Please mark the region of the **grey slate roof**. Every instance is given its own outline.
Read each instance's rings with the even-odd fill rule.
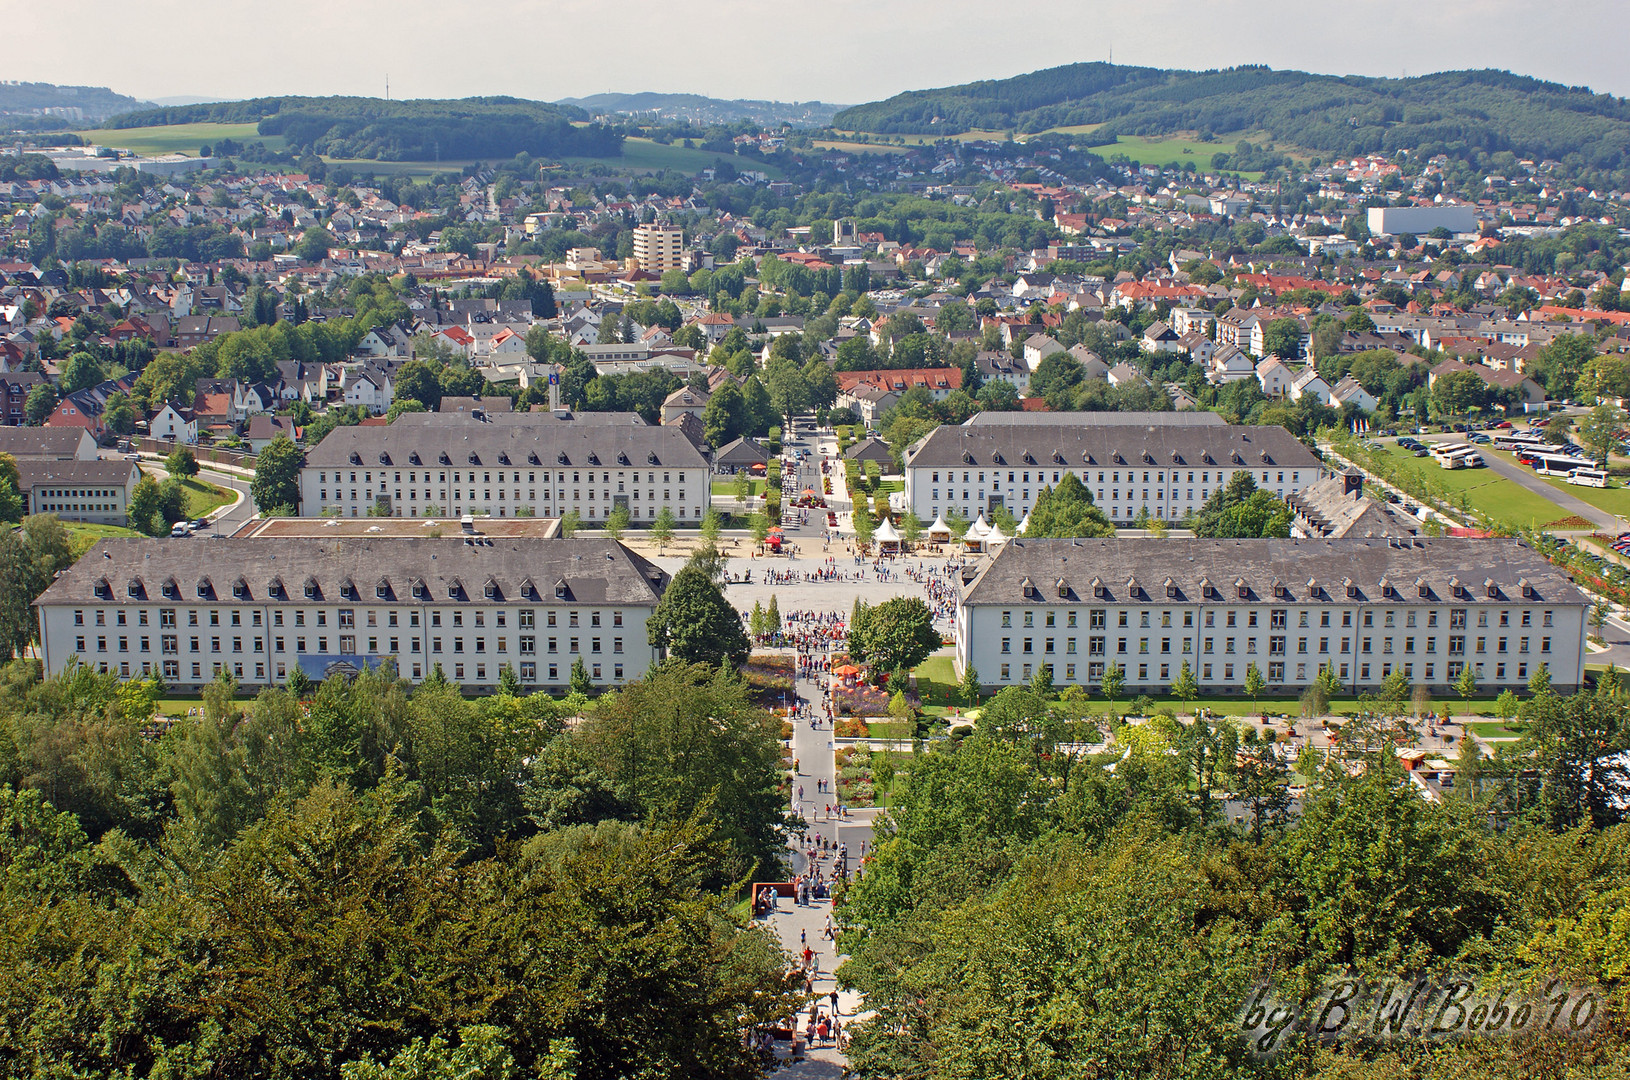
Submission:
[[[20,427],[0,426],[0,452],[7,453],[18,459],[31,458],[66,460],[74,460],[85,433],[85,429],[77,427]]]
[[[1288,495],[1286,500],[1297,514],[1298,522],[1323,538],[1362,537],[1400,537],[1419,535],[1422,526],[1417,519],[1396,509],[1391,504],[1363,495],[1361,485],[1351,485],[1347,475],[1337,475],[1316,482]]]
[[[906,452],[907,467],[1062,465],[1076,467],[1087,465],[1118,466],[1133,465],[1253,468],[1319,469],[1322,463],[1312,451],[1281,427],[1199,424],[1163,421],[1141,425],[1126,422],[1092,423],[975,424],[937,428]],[[1117,413],[1086,413],[1092,417],[1116,417]],[[1184,417],[1193,413],[1141,415]]]
[[[670,468],[705,467],[707,463],[695,446],[676,428],[644,425],[587,424],[558,420],[547,414],[499,414],[486,421],[464,414],[425,414],[403,415],[434,419],[380,426],[351,426],[336,428],[306,455],[306,468],[390,465],[397,466],[449,464],[624,467],[657,465]]]
[[[964,426],[971,427],[1002,426],[1069,426],[1090,427],[1161,426],[1184,427],[1219,427],[1226,426],[1221,416],[1210,411],[1184,413],[1164,412],[1085,412],[1035,413],[999,411],[985,411],[973,415]]]
[[[1106,603],[1113,604],[1215,603],[1378,604],[1500,603],[1586,606],[1589,602],[1570,580],[1520,541],[1509,539],[1227,539],[1169,538],[1157,542],[1130,539],[1012,540],[965,578],[961,598],[968,604]],[[1026,581],[1036,590],[1026,597]]]
[[[26,493],[39,486],[79,485],[97,487],[125,487],[135,482],[136,463],[122,459],[85,461],[20,458],[17,463],[21,491]]]
[[[100,542],[48,588],[37,605],[232,601],[292,605],[320,603],[405,604],[505,603],[655,605],[669,579],[665,573],[618,542],[602,539],[495,538],[491,544],[468,544],[462,538],[372,537],[368,538],[188,539],[111,539]],[[307,582],[315,583],[316,595],[306,597]],[[485,596],[489,581],[496,591],[492,599]],[[557,583],[564,583],[565,593],[557,598]],[[383,582],[385,596],[375,593]]]

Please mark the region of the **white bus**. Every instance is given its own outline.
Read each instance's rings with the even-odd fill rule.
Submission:
[[[1536,453],[1527,457],[1537,475],[1561,477],[1565,478],[1577,470],[1597,470],[1598,462],[1558,451],[1554,453]]]
[[[1526,449],[1538,449],[1546,446],[1542,436],[1528,432],[1501,432],[1495,434],[1492,439],[1492,445],[1499,450],[1512,451]]]
[[[1453,469],[1483,464],[1481,459],[1472,447],[1464,443],[1447,443],[1432,446],[1430,452],[1434,460],[1444,469]],[[1468,455],[1476,461],[1468,460]]]
[[[1576,468],[1568,473],[1565,479],[1566,483],[1577,486],[1588,486],[1598,488],[1606,488],[1609,484],[1608,474],[1603,470],[1592,468]]]

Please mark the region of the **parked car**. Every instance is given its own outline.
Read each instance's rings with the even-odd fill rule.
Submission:
[[[1508,430],[1512,428],[1513,424],[1508,420],[1495,421],[1490,428],[1498,430],[1503,429]]]
[[[189,524],[183,520],[172,525],[171,538],[182,538],[187,537],[190,533]]]
[[[1428,456],[1430,452],[1426,447],[1422,446],[1416,448],[1413,452],[1413,456],[1418,458]]]

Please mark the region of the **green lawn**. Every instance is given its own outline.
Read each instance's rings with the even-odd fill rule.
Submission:
[[[1473,722],[1465,725],[1466,730],[1471,733],[1483,738],[1514,738],[1522,735],[1528,730],[1525,724],[1514,722],[1509,724],[1504,721],[1491,721]]]
[[[778,179],[782,174],[779,169],[751,159],[740,159],[731,154],[685,147],[678,143],[663,145],[642,137],[629,137],[624,142],[622,155],[614,157],[573,157],[564,159],[572,164],[601,163],[615,171],[629,170],[647,172],[670,169],[692,175],[721,161],[727,161],[741,170],[760,171]]]
[[[1164,167],[1192,162],[1201,172],[1210,171],[1213,154],[1234,152],[1238,144],[1234,141],[1202,142],[1198,140],[1174,137],[1161,138],[1121,135],[1113,143],[1090,147],[1092,152],[1106,159],[1118,154],[1124,154],[1131,160],[1143,165]],[[1259,172],[1241,172],[1242,176],[1252,179],[1261,178]]]
[[[256,123],[233,124],[196,123],[189,124],[118,129],[101,129],[79,132],[90,143],[129,150],[138,154],[150,155],[176,153],[196,157],[202,145],[215,143],[225,137],[241,143],[261,142],[270,150],[283,150],[286,144],[283,136],[263,136],[258,134]]]
[[[75,559],[80,557],[101,539],[123,537],[140,537],[140,533],[128,527],[110,525],[64,521],[63,524],[69,535]]]
[[[226,489],[195,478],[180,481],[187,494],[187,514],[189,519],[196,519],[208,516],[215,510],[232,502],[234,497],[232,493]]]
[[[715,479],[710,483],[712,495],[724,497],[735,497],[737,493],[735,482],[733,478]],[[751,478],[749,482],[749,497],[761,496],[764,492],[766,483],[765,479]]]
[[[1361,463],[1377,466],[1372,470],[1387,479],[1414,477],[1426,481],[1430,490],[1457,509],[1465,506],[1494,520],[1516,525],[1545,524],[1569,516],[1561,507],[1511,480],[1500,476],[1488,468],[1444,470],[1430,456],[1418,458],[1388,442],[1380,453],[1352,447],[1352,456]],[[1481,453],[1488,447],[1478,447]]]
[[[960,704],[959,681],[955,671],[953,656],[947,653],[932,656],[915,669],[916,684],[925,712],[934,715],[944,715],[948,708]]]

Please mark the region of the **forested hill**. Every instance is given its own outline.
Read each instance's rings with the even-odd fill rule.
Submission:
[[[619,114],[630,115],[655,114],[661,117],[687,121],[702,126],[748,121],[768,127],[784,123],[801,126],[827,126],[842,106],[817,101],[799,102],[736,99],[726,100],[692,94],[642,93],[605,93],[582,98],[563,99],[560,104],[579,106],[596,114]]]
[[[48,83],[0,82],[0,116],[5,118],[5,127],[32,120],[48,126],[66,121],[98,121],[111,115],[147,106],[144,102],[112,91],[106,87],[62,86]]]
[[[1266,132],[1273,140],[1334,156],[1408,149],[1463,157],[1469,152],[1513,151],[1521,156],[1548,157],[1597,168],[1630,168],[1630,101],[1500,71],[1454,71],[1402,79],[1329,76],[1255,66],[1199,72],[1081,63],[1005,79],[908,93],[841,111],[833,120],[836,128],[882,133],[953,134],[982,129],[1034,133],[1061,125],[1105,124],[1095,136],[1167,134],[1180,131],[1223,133]]]
[[[573,122],[588,120],[587,114],[578,108],[505,97],[398,101],[356,97],[270,97],[239,101],[181,106],[129,113],[114,119],[109,126],[124,128],[201,123],[257,123],[260,135],[284,135],[291,147],[339,158],[362,158],[385,161],[416,161],[509,158],[523,152],[543,157],[619,155],[622,137],[601,125],[575,126]]]

